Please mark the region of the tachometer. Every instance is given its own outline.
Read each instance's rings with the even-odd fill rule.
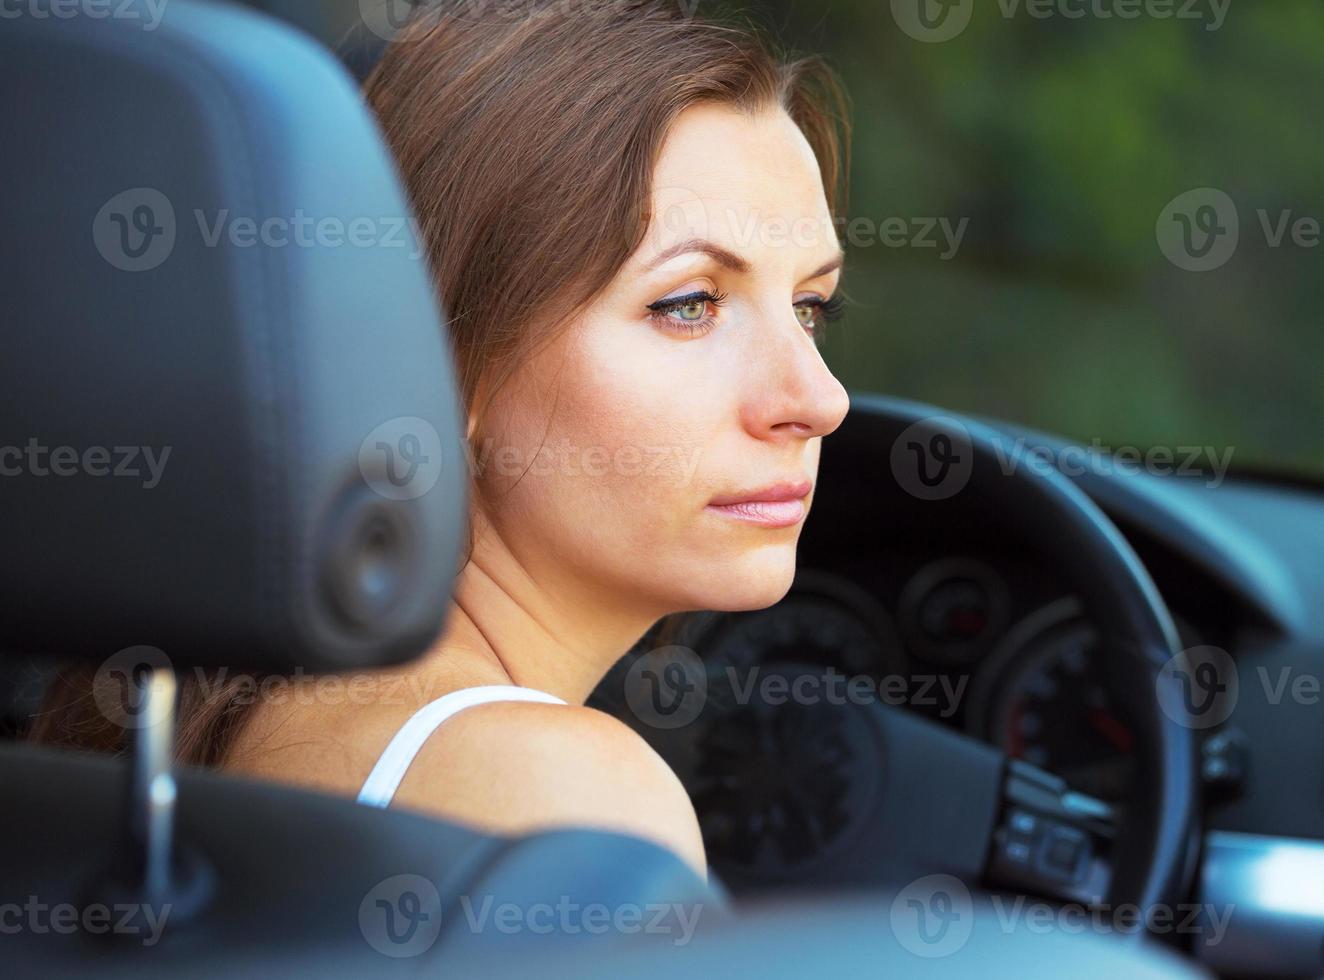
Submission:
[[[694,802],[711,862],[727,884],[738,889],[750,883],[794,879],[848,847],[867,819],[883,762],[863,713],[834,698],[848,690],[828,683],[829,678],[904,676],[904,660],[890,616],[870,592],[840,575],[801,569],[785,599],[770,608],[722,616],[695,644],[706,674],[705,703],[694,723],[668,730],[643,728],[642,733],[679,775]]]

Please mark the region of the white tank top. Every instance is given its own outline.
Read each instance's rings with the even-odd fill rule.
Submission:
[[[523,701],[566,705],[562,699],[538,690],[510,685],[488,685],[457,690],[427,704],[410,717],[389,743],[366,780],[357,798],[358,803],[384,808],[388,806],[413,760],[431,735],[441,724],[458,712],[481,704],[506,701]]]

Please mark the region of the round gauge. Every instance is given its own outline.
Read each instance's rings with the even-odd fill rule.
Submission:
[[[828,573],[806,570],[799,572],[785,599],[767,609],[733,615],[704,645],[700,652],[710,667],[728,667],[744,670],[756,665],[807,664],[832,667],[851,675],[861,674],[880,675],[899,670],[899,646],[890,617],[871,593],[847,580]]]
[[[1106,682],[1099,634],[1085,617],[1078,599],[1064,598],[1037,610],[1012,628],[989,657],[973,684],[967,727],[1008,754],[1061,776],[1072,788],[1111,802],[1126,797],[1135,775],[1135,734],[1124,707],[1116,702]],[[1188,625],[1177,619],[1184,645],[1197,641]]]
[[[890,616],[870,592],[836,575],[807,570],[799,573],[786,597],[770,608],[726,616],[695,645],[707,674],[706,699],[694,725],[646,735],[679,776],[695,804],[710,860],[727,883],[794,879],[846,848],[866,820],[882,760],[865,712],[824,696],[805,700],[777,695],[766,682],[804,677],[812,682],[834,671],[844,675],[879,677],[901,672],[900,648]]]
[[[1102,671],[1098,633],[1081,615],[1080,603],[1068,598],[1034,613],[1010,632],[1006,643],[991,656],[987,665],[988,684],[975,686],[971,699],[984,710],[972,710],[971,721],[981,735],[1010,755],[1059,775],[1076,790],[1110,801],[1125,797],[1134,775],[1134,732],[1110,695]]]
[[[1008,606],[1006,588],[1000,576],[988,566],[973,559],[957,558],[937,561],[922,568],[903,589],[899,602],[901,624],[907,648],[923,659],[945,666],[959,666],[978,658],[990,641],[1004,627]]]

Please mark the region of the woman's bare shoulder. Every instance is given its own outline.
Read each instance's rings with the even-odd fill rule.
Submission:
[[[646,838],[675,852],[701,874],[706,874],[706,859],[695,810],[682,784],[664,760],[635,732],[616,718],[591,708],[524,702],[494,702],[467,709],[447,721],[422,748],[397,792],[395,803],[499,833],[523,833],[559,827],[590,827]]]
[[[692,802],[676,775],[646,741],[618,719],[592,708],[543,703],[498,701],[473,706],[452,716],[430,735],[408,769],[391,804],[478,827],[489,832],[517,834],[562,827],[589,827],[631,834],[666,846],[702,873],[707,873],[703,844]],[[292,698],[261,706],[228,756],[224,768],[236,776],[283,782],[338,795],[355,796],[391,739],[416,711],[438,694],[431,689],[389,697],[376,685],[369,696],[351,703],[327,698],[310,707]]]
[[[501,682],[491,675],[426,677],[404,668],[341,676],[305,677],[294,681],[278,678],[253,697],[251,707],[226,756],[223,768],[236,775],[287,782],[326,792],[354,796],[391,739],[416,712],[445,694],[467,687]]]

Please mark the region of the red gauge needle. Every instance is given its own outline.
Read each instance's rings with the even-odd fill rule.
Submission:
[[[1024,751],[1023,734],[1021,730],[1021,721],[1024,702],[1019,700],[1013,704],[1010,714],[1008,728],[1009,739],[1008,754],[1014,758],[1022,758]]]
[[[1087,713],[1088,722],[1121,752],[1125,754],[1132,750],[1134,738],[1130,730],[1120,721],[1105,710],[1098,708],[1090,708]]]

